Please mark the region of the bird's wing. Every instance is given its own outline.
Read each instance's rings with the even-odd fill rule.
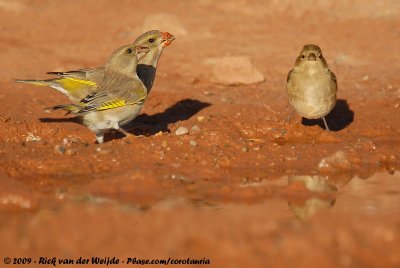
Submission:
[[[128,80],[130,81],[125,81],[108,84],[107,87],[99,88],[99,91],[90,94],[80,101],[82,108],[77,114],[81,114],[86,113],[92,111],[99,111],[106,110],[129,105],[138,104],[142,104],[147,96],[147,90],[139,80]]]
[[[47,74],[52,75],[60,76],[65,77],[70,77],[80,79],[87,79],[87,77],[89,74],[97,71],[97,67],[96,69],[88,68],[83,68],[78,70],[74,70],[63,72],[47,72]]]
[[[327,71],[331,79],[330,82],[330,86],[333,90],[334,89],[336,95],[336,93],[338,88],[337,83],[337,79],[335,73],[333,72],[329,69],[327,69]]]
[[[99,84],[102,80],[104,76],[104,68],[102,65],[101,67],[95,68],[88,68],[82,69],[63,72],[47,72],[47,74],[61,76],[59,79],[65,78],[66,79],[84,84],[90,82],[88,83],[95,84]]]
[[[88,69],[80,69],[75,71],[59,72],[48,72],[48,74],[61,76],[58,78],[47,80],[46,79],[46,83],[42,83],[43,85],[47,85],[54,88],[59,91],[68,96],[72,101],[76,103],[83,98],[89,94],[97,90],[97,86],[101,83],[104,77],[104,67],[98,67],[100,68]]]

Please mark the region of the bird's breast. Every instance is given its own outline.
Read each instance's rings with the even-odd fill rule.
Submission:
[[[314,119],[322,117],[328,114],[333,108],[336,102],[336,94],[337,88],[329,72],[324,70],[320,70],[313,68],[299,72],[292,73],[287,86],[288,90],[289,102],[298,113],[305,118]]]

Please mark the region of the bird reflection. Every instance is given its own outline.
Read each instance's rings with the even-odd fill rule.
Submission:
[[[310,218],[321,210],[325,210],[331,208],[335,204],[336,198],[334,193],[338,190],[336,187],[328,183],[323,177],[317,176],[288,176],[288,185],[295,184],[300,184],[312,193],[307,195],[299,199],[295,202],[291,201],[288,201],[289,208],[292,210],[296,217],[302,220],[306,220]]]

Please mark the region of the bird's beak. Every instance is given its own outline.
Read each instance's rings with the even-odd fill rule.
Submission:
[[[173,40],[177,39],[171,34],[167,32],[162,33],[161,35],[163,39],[163,47],[165,47],[171,44]]]
[[[136,46],[136,53],[138,60],[139,60],[145,56],[150,50],[148,47],[140,46]]]
[[[315,54],[313,53],[309,53],[307,57],[307,60],[310,61],[316,61],[316,57],[317,58]]]

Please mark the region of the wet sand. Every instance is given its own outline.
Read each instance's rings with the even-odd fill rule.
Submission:
[[[0,151],[0,218],[1,264],[4,257],[46,257],[69,258],[90,257],[145,258],[209,259],[212,263],[203,267],[398,267],[400,263],[400,199],[398,170],[400,165],[400,52],[400,7],[398,1],[351,1],[320,2],[264,1],[123,1],[119,2],[86,0],[82,1],[1,1],[0,6]],[[178,38],[164,51],[159,63],[155,84],[141,114],[129,127],[129,131],[138,136],[128,138],[118,132],[107,135],[105,144],[95,144],[94,134],[60,111],[44,112],[46,107],[67,103],[69,99],[51,89],[13,83],[15,78],[44,79],[47,71],[63,71],[102,65],[115,48],[131,42],[141,33],[158,24],[159,30],[171,32]],[[302,120],[296,115],[288,122],[291,111],[285,90],[286,76],[305,43],[318,43],[338,81],[338,103],[327,119],[333,131],[324,132],[322,120]],[[213,83],[211,61],[222,56],[247,56],[265,78],[264,82],[251,85],[226,86]],[[186,127],[190,134],[178,136],[174,132],[180,127]]]

